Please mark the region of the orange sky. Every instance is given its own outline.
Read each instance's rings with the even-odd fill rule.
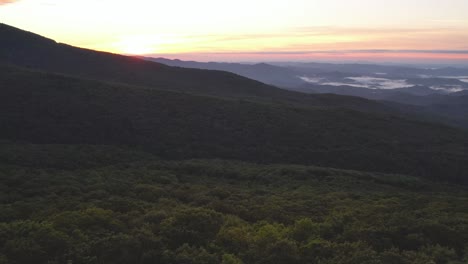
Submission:
[[[209,60],[243,60],[346,60],[409,61],[468,62],[468,0],[395,0],[391,1],[377,0],[239,0],[235,1],[215,0],[182,0],[162,1],[140,0],[125,1],[113,0],[0,0],[0,21],[27,30],[76,46],[125,54],[139,54],[186,59]]]

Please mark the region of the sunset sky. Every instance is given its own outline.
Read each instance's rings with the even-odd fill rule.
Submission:
[[[147,0],[120,1],[116,0],[0,0],[0,22],[43,35],[64,43],[82,47],[118,53],[160,56],[183,59],[237,61],[334,60],[353,60],[419,62],[468,62],[468,0],[321,0],[238,0],[234,1],[214,0],[173,0],[169,1]]]

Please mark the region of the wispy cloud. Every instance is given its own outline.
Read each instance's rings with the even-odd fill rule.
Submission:
[[[19,1],[20,0],[0,0],[0,5],[4,5],[12,3]]]
[[[210,52],[180,53],[152,54],[151,56],[159,57],[176,58],[188,60],[223,61],[312,61],[316,60],[333,61],[370,61],[393,62],[419,62],[456,63],[468,63],[468,50],[380,50],[370,49],[368,50],[321,50],[299,51],[270,51],[248,52],[238,51],[240,52]]]
[[[171,52],[208,52],[214,50],[221,52],[289,52],[298,53],[331,52],[336,53],[335,51],[352,53],[357,52],[380,53],[400,53],[411,52],[415,53],[466,54],[468,39],[468,27],[463,29],[453,28],[354,28],[329,27],[305,27],[301,28],[292,28],[270,32],[242,34],[221,34],[184,36],[190,46],[171,45]]]
[[[369,50],[322,50],[300,51],[271,51],[249,52],[206,52],[206,54],[251,54],[280,55],[286,55],[290,54],[292,55],[297,54],[295,55],[320,54],[334,54],[338,55],[345,54],[351,54],[356,53],[360,54],[364,53],[371,54],[380,54],[384,53],[397,54],[401,53],[404,54],[410,53],[433,54],[468,54],[468,50],[379,50],[371,49]]]
[[[112,51],[118,53],[137,46],[159,56],[171,57],[171,55],[200,56],[207,58],[236,58],[241,57],[270,58],[342,58],[346,57],[354,59],[363,58],[383,58],[387,59],[408,58],[423,59],[425,58],[468,61],[468,25],[466,29],[440,27],[426,28],[355,28],[333,27],[296,27],[258,32],[238,32],[229,34],[219,33],[164,35],[122,36],[123,41],[116,41],[112,44],[103,43],[102,47],[92,46],[86,47],[105,50],[109,45],[116,48]]]

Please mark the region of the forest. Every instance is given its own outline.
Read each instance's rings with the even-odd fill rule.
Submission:
[[[433,182],[409,176],[363,172],[297,165],[265,165],[225,160],[190,160],[170,161],[160,159],[148,153],[108,146],[13,143],[4,140],[0,153],[0,263],[24,264],[29,263],[223,263],[406,263],[410,264],[445,263],[466,263],[468,259],[468,190],[464,187]]]

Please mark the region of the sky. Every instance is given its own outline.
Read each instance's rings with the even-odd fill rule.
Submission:
[[[0,0],[0,22],[46,36],[60,42],[86,48],[124,54],[199,60],[204,61],[358,61],[468,63],[468,0],[283,0],[238,0],[234,1],[216,0],[79,0]]]

